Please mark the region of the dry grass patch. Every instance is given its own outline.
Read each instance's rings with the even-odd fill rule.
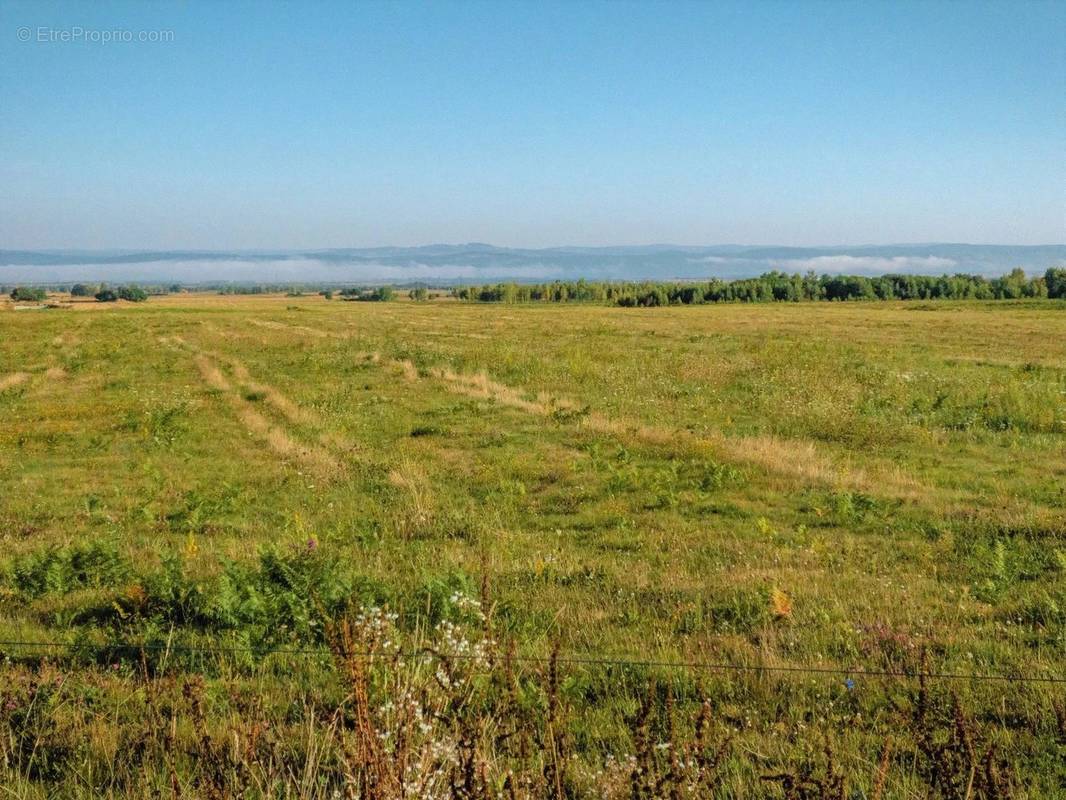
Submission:
[[[14,372],[0,377],[0,392],[6,391],[19,385],[27,381],[30,377],[28,373],[22,372]]]

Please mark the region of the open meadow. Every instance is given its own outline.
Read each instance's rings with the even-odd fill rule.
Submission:
[[[636,309],[583,305],[492,305],[453,301],[344,302],[322,298],[181,293],[134,304],[80,302],[67,309],[0,311],[0,780],[14,797],[785,797],[894,798],[1061,797],[1066,788],[1066,705],[1066,630],[1066,303],[1055,301],[730,304]]]

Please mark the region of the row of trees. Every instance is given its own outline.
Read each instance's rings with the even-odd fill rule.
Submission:
[[[394,300],[397,296],[397,290],[391,286],[369,287],[348,286],[338,289],[331,287],[317,290],[317,294],[327,299],[332,299],[335,293],[345,300],[380,302]],[[216,288],[219,294],[254,294],[275,293],[283,290],[288,297],[300,297],[310,290],[305,285],[280,287],[269,285],[225,285]],[[439,296],[439,293],[431,293],[429,287],[420,284],[407,291],[407,296],[414,301],[427,301]],[[215,288],[210,286],[201,288]]]
[[[345,300],[387,301],[395,298],[395,290],[388,286],[377,287],[357,286],[349,286],[337,289],[335,285],[317,283],[297,284],[230,284],[197,284],[196,289],[204,291],[214,291],[222,295],[253,295],[282,293],[290,297],[300,297],[310,293],[316,293],[330,300],[336,292]]]
[[[374,289],[348,288],[340,290],[340,295],[346,300],[366,301],[379,302],[391,301],[395,299],[395,292],[390,286],[383,286]]]
[[[937,276],[913,275],[889,275],[874,277],[843,275],[790,274],[774,271],[752,278],[728,281],[716,279],[701,283],[656,282],[624,283],[575,281],[544,284],[525,284],[505,283],[457,288],[452,294],[459,299],[486,302],[599,302],[627,306],[656,306],[729,302],[782,302],[850,300],[882,300],[1066,298],[1066,268],[1049,269],[1042,277],[1030,278],[1019,268],[1004,276],[989,279],[979,275],[960,274]]]
[[[120,286],[113,288],[104,283],[99,286],[89,286],[81,283],[72,285],[69,293],[75,297],[92,297],[101,302],[112,302],[120,299],[132,302],[142,302],[148,299],[149,294],[146,290],[135,284]],[[44,302],[47,298],[46,288],[33,286],[17,286],[9,292],[12,299],[21,302]]]
[[[148,299],[148,292],[144,289],[136,285],[128,285],[111,288],[104,284],[93,295],[97,301],[104,302],[113,302],[120,299],[132,302],[142,302]]]
[[[615,304],[621,306],[653,306],[731,302],[819,301],[824,300],[882,300],[1066,298],[1066,267],[1048,269],[1043,276],[1030,278],[1020,268],[996,278],[965,274],[935,276],[917,275],[889,275],[874,277],[847,275],[790,274],[774,271],[752,278],[732,280],[713,279],[703,282],[618,282],[560,281],[538,284],[499,283],[488,285],[459,287],[451,291],[452,296],[469,301],[514,303],[537,302],[586,302]],[[90,297],[104,302],[122,299],[140,303],[150,295],[183,291],[179,284],[163,287],[120,286],[115,288],[78,283],[68,288],[74,297]],[[217,284],[203,287],[225,294],[256,294],[281,291],[300,297],[302,290],[293,286]],[[391,286],[372,287],[346,287],[338,292],[345,300],[392,301],[397,295]],[[67,289],[63,287],[15,286],[9,294],[14,300],[38,303],[46,298],[46,288]],[[410,299],[424,301],[434,297],[425,286],[417,286],[409,291]],[[318,292],[331,299],[332,289]]]

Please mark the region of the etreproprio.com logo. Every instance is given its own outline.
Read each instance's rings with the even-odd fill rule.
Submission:
[[[123,43],[168,43],[174,41],[174,30],[137,30],[116,28],[106,29],[87,28],[80,26],[74,26],[63,28],[44,26],[30,27],[25,26],[17,28],[17,39],[22,42],[43,43],[81,43],[100,44]]]

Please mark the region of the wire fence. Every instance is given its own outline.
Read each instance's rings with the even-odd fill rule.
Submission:
[[[1066,676],[955,672],[949,671],[883,670],[815,665],[754,665],[719,662],[617,658],[589,654],[561,655],[551,657],[515,655],[506,656],[513,662],[544,666],[551,663],[574,666],[630,667],[718,672],[832,675],[848,678],[884,678],[1041,684],[1066,684]],[[187,645],[152,643],[103,643],[0,640],[0,647],[53,648],[70,650],[79,649],[113,652],[131,652],[194,653],[220,655],[248,654],[262,657],[270,655],[311,656],[332,657],[331,651],[325,648],[262,648],[231,646]],[[448,659],[459,661],[483,659],[483,655],[464,653],[443,653],[429,648],[415,652],[347,651],[342,654],[346,657],[361,658],[387,657],[399,660]]]

